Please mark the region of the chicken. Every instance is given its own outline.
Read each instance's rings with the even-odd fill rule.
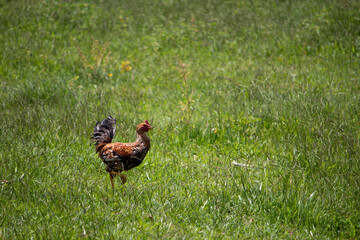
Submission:
[[[152,127],[147,120],[137,126],[136,131],[136,141],[129,143],[121,143],[119,142],[111,143],[115,133],[115,129],[116,119],[109,116],[101,122],[97,121],[91,138],[96,148],[98,155],[107,166],[106,170],[109,174],[112,188],[114,189],[114,182],[113,180],[116,175],[120,176],[124,185],[126,181],[126,176],[120,173],[123,171],[127,171],[141,164],[150,148],[150,140],[146,134]]]

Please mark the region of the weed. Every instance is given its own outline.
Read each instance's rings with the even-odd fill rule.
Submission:
[[[190,83],[188,79],[188,76],[190,72],[188,69],[188,66],[184,63],[180,61],[179,60],[178,66],[178,70],[181,76],[182,84],[181,90],[182,92],[182,99],[180,102],[182,114],[182,119],[185,123],[189,124],[191,120],[192,116],[193,108],[193,104],[191,103],[195,102],[193,99],[193,91],[191,87]]]
[[[83,68],[83,72],[92,80],[96,82],[101,81],[106,78],[107,74],[107,68],[109,63],[110,57],[111,52],[108,52],[109,42],[102,44],[97,40],[93,40],[93,42],[90,51],[90,56],[86,56],[83,51],[78,44],[74,39],[74,43],[76,47],[79,58]]]

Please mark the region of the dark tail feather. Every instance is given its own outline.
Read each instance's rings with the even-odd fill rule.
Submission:
[[[115,128],[116,121],[117,120],[109,115],[107,119],[102,120],[101,122],[97,121],[95,126],[94,128],[94,132],[91,137],[92,141],[92,142],[96,147],[97,152],[100,151],[103,146],[108,143],[111,143],[113,138],[115,134],[116,126]]]

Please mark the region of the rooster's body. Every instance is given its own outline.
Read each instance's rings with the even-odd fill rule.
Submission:
[[[150,140],[146,134],[152,127],[147,121],[138,125],[136,129],[136,133],[137,137],[135,142],[129,143],[111,143],[115,133],[115,127],[116,119],[109,116],[101,122],[97,122],[92,135],[93,142],[100,157],[107,166],[105,171],[109,172],[112,188],[114,188],[113,178],[117,175],[121,177],[123,184],[126,182],[126,176],[120,173],[123,171],[127,171],[141,164],[150,148]]]

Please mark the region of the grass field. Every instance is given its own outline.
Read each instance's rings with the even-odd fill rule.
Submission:
[[[359,239],[360,232],[360,3],[356,1],[287,1],[283,0],[223,1],[219,0],[199,1],[100,1],[0,1],[0,76],[1,82],[0,105],[0,239],[252,239]],[[153,145],[142,165],[126,173],[129,181],[123,186],[117,178],[113,192],[104,165],[96,155],[89,139],[96,121],[104,118],[109,114],[118,119],[116,141],[134,141],[136,125],[146,119],[156,128],[149,134]]]

